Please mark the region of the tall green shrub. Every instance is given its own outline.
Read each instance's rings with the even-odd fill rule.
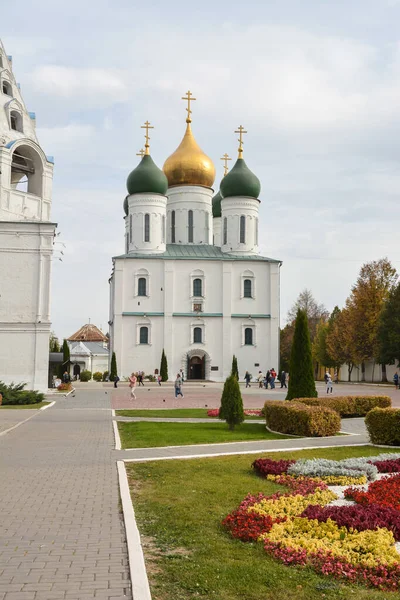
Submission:
[[[221,399],[221,406],[219,412],[219,418],[225,420],[228,424],[230,430],[234,430],[235,425],[238,425],[242,423],[244,419],[243,403],[238,380],[235,375],[229,376],[225,382]]]
[[[62,349],[63,356],[63,360],[62,364],[59,365],[58,370],[58,375],[61,379],[66,370],[69,374],[70,372],[70,363],[69,365],[70,357],[70,351],[68,343],[66,339],[64,339]]]
[[[164,382],[168,381],[168,367],[167,358],[163,348],[160,369],[161,380]]]
[[[235,376],[239,381],[239,375],[238,368],[237,357],[234,355],[233,355],[231,372],[231,376]]]
[[[116,356],[115,352],[112,353],[111,364],[110,377],[110,381],[114,381],[117,376],[118,371],[117,370],[117,365]]]
[[[293,342],[290,361],[289,382],[289,386],[286,400],[291,400],[295,398],[312,398],[318,396],[315,385],[313,370],[312,355],[309,331],[307,317],[305,311],[298,309],[295,326]]]

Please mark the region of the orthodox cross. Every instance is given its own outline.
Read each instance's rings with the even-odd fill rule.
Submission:
[[[242,158],[243,150],[243,134],[246,134],[247,132],[241,124],[238,129],[234,132],[239,134],[239,140],[238,138],[239,144],[238,152],[239,154],[239,158]]]
[[[229,160],[233,160],[232,159],[226,152],[220,159],[220,160],[224,161],[224,176],[226,176],[228,172],[228,164],[227,164]]]
[[[150,146],[149,143],[150,138],[148,134],[149,134],[149,129],[153,129],[154,127],[149,124],[151,123],[147,120],[143,126],[141,126],[141,128],[146,129],[145,138],[146,142],[145,143],[145,154],[148,155],[150,154],[149,151]]]
[[[143,148],[135,155],[143,157],[145,154],[145,152]]]
[[[186,107],[187,114],[188,112],[186,121],[187,123],[191,123],[191,118],[190,116],[192,112],[190,105],[191,101],[195,101],[197,99],[193,97],[192,98],[192,94],[189,89],[185,97],[182,97],[182,99],[187,101],[188,105],[187,109]]]

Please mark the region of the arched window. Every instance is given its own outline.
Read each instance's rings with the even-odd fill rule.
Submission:
[[[245,328],[245,341],[244,339],[245,345],[253,345],[253,329],[251,328]]]
[[[245,279],[244,281],[243,296],[246,298],[251,298],[252,296],[252,283],[251,279]]]
[[[193,331],[193,342],[196,343],[202,343],[202,329],[199,327],[195,327]]]
[[[144,221],[144,241],[146,242],[150,242],[150,216],[149,214],[145,214]]]
[[[228,218],[224,217],[223,230],[223,244],[226,245],[227,243],[227,219]]]
[[[240,243],[246,243],[246,218],[243,214],[240,218]]]
[[[255,218],[255,245],[258,246],[258,218]]]
[[[129,235],[127,232],[126,237],[126,254],[128,254],[129,250]]]
[[[193,212],[194,211],[190,210],[188,212],[188,241],[189,243],[193,243]]]
[[[16,131],[23,132],[23,122],[22,115],[18,112],[14,110],[10,112],[10,119],[11,129],[15,130]]]
[[[129,238],[131,244],[132,242],[132,214],[130,215],[129,228]]]
[[[149,327],[143,326],[141,327],[140,328],[140,335],[139,340],[140,344],[148,344],[149,331],[148,328]]]
[[[202,297],[202,280],[198,278],[197,278],[193,280],[193,296],[196,297]]]
[[[162,217],[162,243],[165,243],[166,227],[166,218],[164,214]]]
[[[12,96],[12,88],[11,84],[7,81],[3,80],[2,85],[2,92],[7,95]]]
[[[147,281],[146,283],[146,278],[142,277],[141,276],[138,280],[138,296],[144,296],[148,295],[145,293],[147,292],[146,287]]]
[[[42,195],[43,179],[43,162],[41,156],[32,148],[28,146],[22,145],[16,148],[12,155],[11,166],[10,183],[12,188],[21,191],[40,196]]]
[[[175,210],[174,210],[172,211],[171,212],[171,243],[175,243]]]

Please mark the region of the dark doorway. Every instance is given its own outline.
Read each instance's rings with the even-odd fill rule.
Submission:
[[[73,368],[73,373],[75,381],[76,380],[78,380],[80,376],[81,369],[80,365],[76,364],[75,364]]]
[[[189,361],[189,366],[188,379],[205,380],[205,356],[202,358],[198,356],[192,356]]]

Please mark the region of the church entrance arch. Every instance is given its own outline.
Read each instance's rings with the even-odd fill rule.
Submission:
[[[79,364],[75,364],[73,368],[73,371],[74,379],[79,379],[81,370],[81,368]]]
[[[190,349],[184,357],[183,371],[186,375],[186,380],[206,380],[210,378],[210,366],[211,362],[208,353],[202,349]]]

